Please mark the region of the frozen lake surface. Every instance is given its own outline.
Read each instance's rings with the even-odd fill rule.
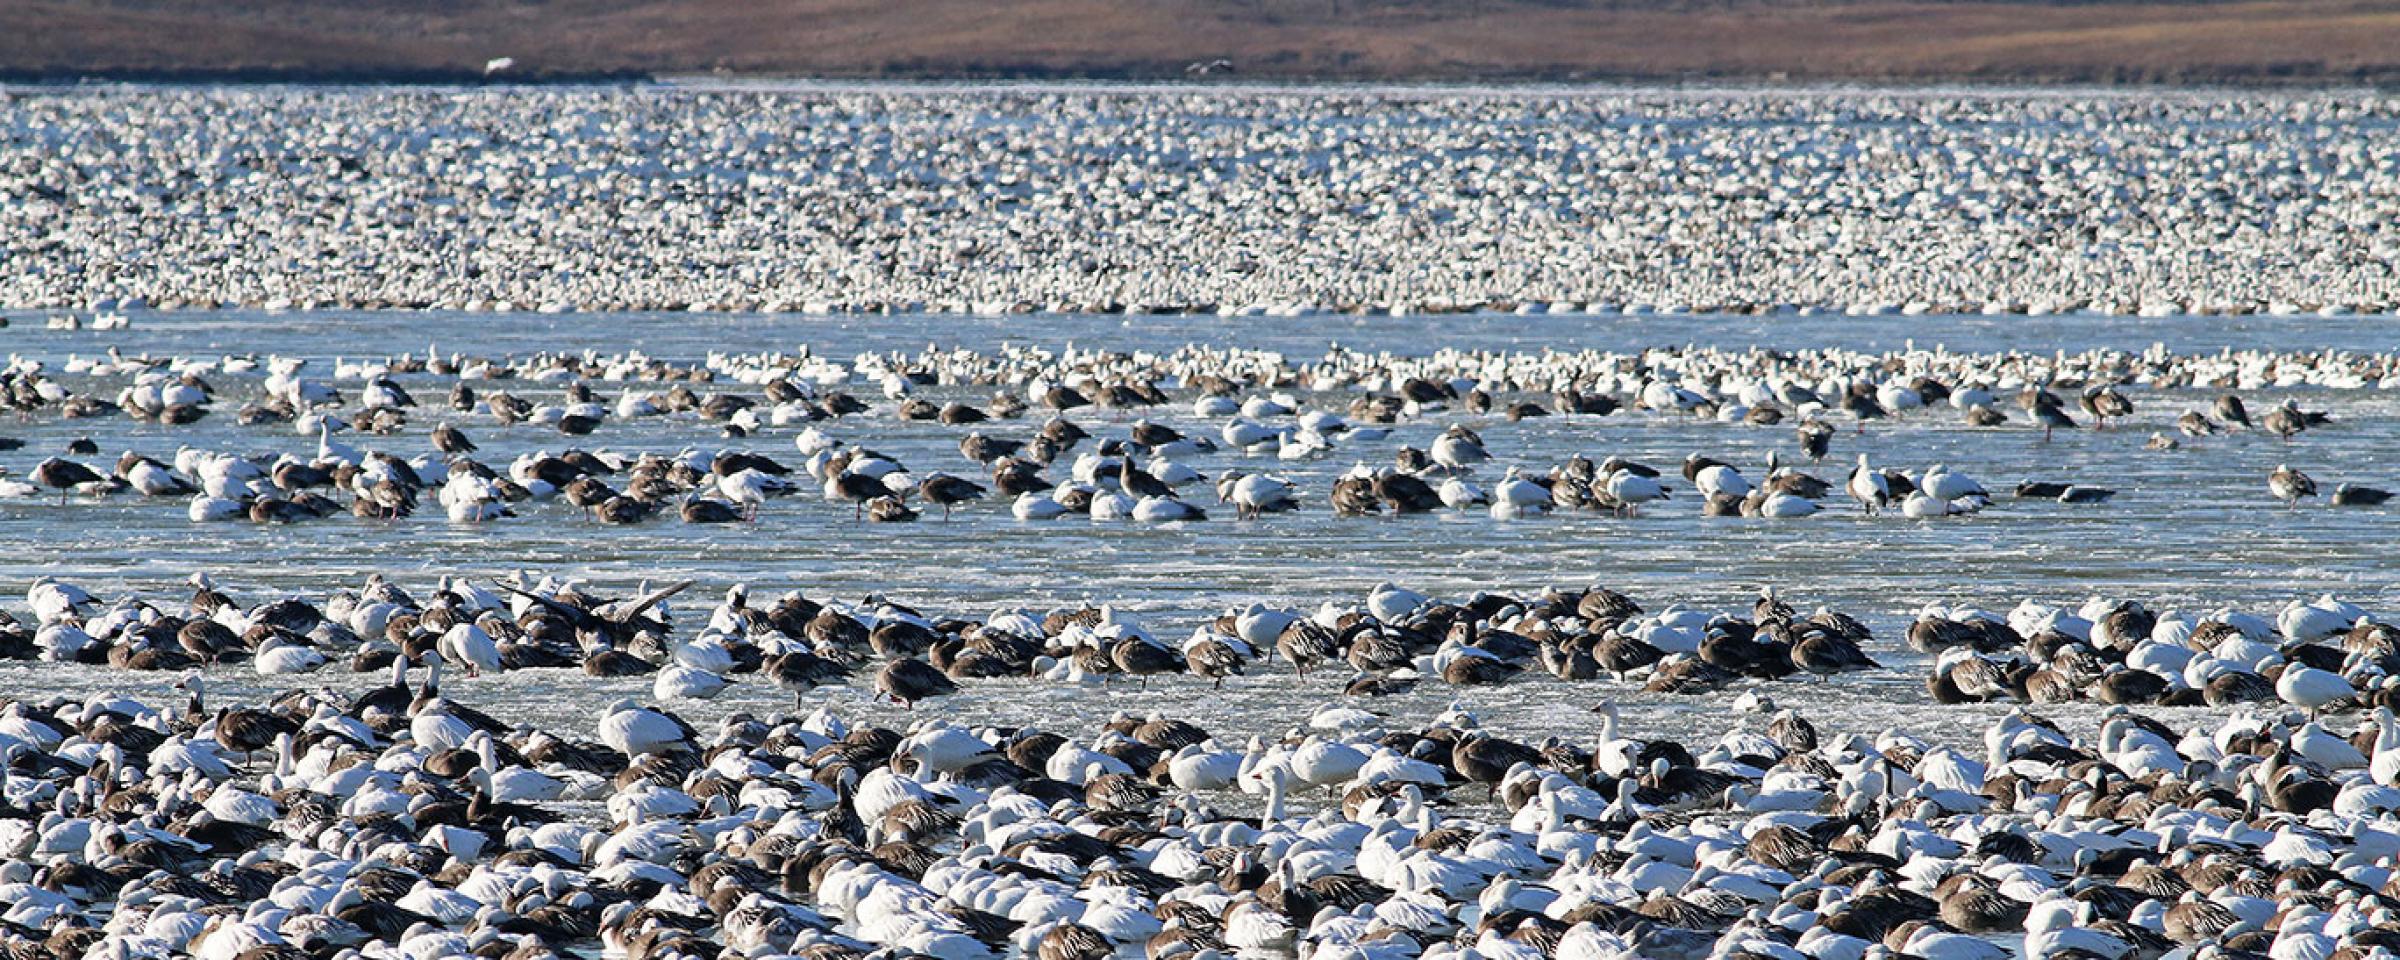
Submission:
[[[2392,484],[2395,397],[2385,389],[2242,389],[2255,413],[2289,395],[2337,420],[2288,444],[2258,432],[2186,440],[2180,451],[2146,451],[2143,440],[2227,390],[2130,388],[2137,413],[2116,429],[2062,431],[2046,444],[2008,397],[2011,426],[1974,430],[1945,405],[1840,433],[1820,474],[1839,485],[1854,454],[1913,471],[1938,462],[1979,478],[2001,498],[1985,513],[1935,522],[1863,516],[1837,493],[1822,515],[1791,521],[1702,517],[1689,489],[1630,518],[1578,512],[1501,522],[1480,512],[1387,519],[1334,517],[1324,506],[1333,478],[1356,463],[1387,464],[1402,443],[1423,447],[1454,422],[1480,430],[1496,459],[1477,474],[1488,485],[1509,464],[1543,472],[1572,455],[1627,457],[1672,469],[1689,453],[1717,457],[1757,474],[1770,450],[1798,457],[1791,425],[1756,427],[1646,411],[1509,421],[1455,410],[1402,420],[1386,440],[1345,445],[1324,459],[1290,464],[1226,449],[1186,459],[1201,471],[1274,469],[1293,479],[1308,503],[1302,512],[1243,522],[1200,489],[1212,520],[1174,525],[1015,520],[994,500],[912,524],[863,524],[812,493],[769,502],[754,524],[600,526],[563,501],[518,504],[518,517],[476,525],[448,523],[435,508],[393,523],[341,517],[292,525],[190,524],[180,498],[0,502],[0,583],[56,575],[106,595],[126,587],[177,600],[185,576],[202,569],[246,599],[290,591],[316,599],[379,572],[406,584],[534,570],[630,593],[639,583],[694,579],[700,587],[671,604],[692,627],[726,585],[852,600],[875,594],[955,616],[1107,603],[1173,640],[1230,606],[1354,604],[1385,580],[1446,598],[1600,583],[1656,609],[1670,602],[1743,614],[1760,586],[1858,616],[1877,631],[1869,650],[1886,668],[1821,685],[1773,684],[1771,696],[1867,727],[1968,731],[1989,713],[1926,702],[1923,658],[1900,645],[1903,628],[1929,602],[2004,610],[2021,600],[2072,605],[2095,593],[2195,615],[2230,606],[2261,612],[2328,590],[2373,609],[2392,604],[2391,513],[2308,504],[2286,511],[2267,496],[2265,474],[2287,462],[2331,483]],[[2390,341],[2373,319],[2057,317],[1596,317],[1500,316],[1267,318],[594,316],[236,313],[136,314],[130,331],[47,331],[23,319],[0,334],[11,353],[56,367],[102,352],[207,358],[232,354],[310,357],[309,374],[330,377],[338,362],[434,350],[495,357],[637,348],[659,360],[701,364],[713,352],[809,351],[830,359],[937,345],[991,351],[1008,344],[1165,351],[1191,342],[1275,350],[1302,364],[1330,347],[1413,356],[1434,349],[1637,351],[1652,346],[1887,351],[1940,346],[1955,352],[2383,348]],[[1337,700],[1343,673],[1297,678],[1264,663],[1220,693],[1191,677],[1089,690],[1018,681],[976,682],[944,708],[961,717],[1022,724],[1153,708],[1271,734],[1300,721],[1294,707]],[[607,423],[589,438],[438,410],[449,380],[417,373],[398,378],[425,404],[399,434],[346,441],[407,456],[426,453],[435,421],[457,422],[498,466],[529,450],[749,448],[797,465],[796,424],[731,442],[690,414]],[[44,416],[10,428],[27,446],[0,459],[18,476],[77,436],[96,440],[102,466],[126,449],[169,460],[179,446],[312,456],[316,443],[287,424],[239,426],[230,411],[259,390],[259,375],[218,374],[218,412],[188,427]],[[1721,711],[1740,689],[1705,698],[1650,695],[1611,681],[1570,686],[1532,674],[1508,687],[1468,691],[1432,682],[1376,708],[1419,718],[1463,698],[1496,726],[1532,736],[1588,731],[1591,705],[1611,697],[1642,727]],[[876,409],[818,427],[925,472],[984,478],[956,447],[968,427],[901,421],[864,377],[847,385]],[[536,671],[456,683],[473,700],[509,695],[538,721],[578,725],[598,703],[646,689],[646,682]],[[171,679],[21,662],[0,666],[0,691],[22,693],[80,684],[158,693]],[[2090,507],[2009,499],[2005,489],[2026,478],[2113,487],[2115,499]],[[694,714],[788,705],[771,684],[739,682]],[[1187,390],[1147,417],[1200,436],[1221,422],[1193,416]],[[1084,409],[1072,416],[1099,436],[1122,435],[1132,415]],[[985,403],[994,388],[935,385],[921,395]],[[979,427],[993,436],[1029,435],[1043,411]],[[549,403],[560,383],[477,384]],[[1338,412],[1347,395],[1302,398]],[[637,385],[597,383],[602,401]],[[863,689],[846,705],[873,713]]]

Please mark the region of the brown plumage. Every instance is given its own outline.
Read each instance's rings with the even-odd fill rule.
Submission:
[[[893,661],[880,670],[874,683],[878,693],[911,708],[919,701],[957,692],[957,685],[950,678],[923,661],[911,658]]]

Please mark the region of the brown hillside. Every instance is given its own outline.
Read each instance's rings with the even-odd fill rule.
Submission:
[[[1896,78],[2160,81],[2374,80],[2400,77],[2400,7],[2358,0],[2232,0],[2212,3],[1808,2],[1665,3],[1658,0],[1401,0],[422,0],[0,0],[0,73],[54,77],[105,75],[360,78],[472,76],[489,57],[515,57],[521,77],[729,72],[758,75],[1176,77],[1193,61],[1227,57],[1244,76],[1432,79],[1693,77]]]

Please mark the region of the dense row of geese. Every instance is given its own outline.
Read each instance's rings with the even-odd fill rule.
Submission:
[[[1330,704],[1286,735],[1238,735],[1161,713],[1119,714],[1094,727],[991,726],[948,710],[887,729],[822,708],[687,721],[670,705],[618,700],[596,710],[587,728],[542,728],[471,703],[433,666],[463,651],[444,636],[420,673],[394,656],[389,680],[347,695],[321,686],[232,702],[195,670],[179,677],[180,703],[118,693],[0,699],[0,952],[10,957],[237,960],[478,957],[525,960],[604,952],[634,960],[742,957],[1100,960],[1298,956],[1315,960],[1702,960],[1930,960],[2376,957],[2399,945],[2400,719],[2382,708],[2351,728],[2269,704],[2171,724],[2113,705],[2080,732],[2020,707],[1997,715],[1979,737],[1952,743],[1895,730],[1845,732],[1754,695],[1741,698],[1723,735],[1637,736],[1605,700],[1588,726],[1519,739],[1457,704],[1421,722]],[[598,654],[658,621],[675,587],[614,601],[556,582],[497,591],[451,581],[428,603],[501,605],[580,637]],[[184,614],[202,624],[238,615],[280,638],[314,609],[287,599],[244,608],[203,578]],[[139,613],[44,580],[27,600],[51,625]],[[350,597],[350,616],[436,617],[403,612],[399,587],[376,579]],[[2346,613],[2327,602],[2284,610],[2277,631],[2322,637]],[[2120,605],[2092,623],[2113,632],[2130,614]],[[2044,630],[2072,630],[2071,615],[2049,611]],[[711,617],[746,616],[734,596]],[[1400,609],[1387,587],[1368,606]],[[1595,590],[1574,605],[1614,604]]]
[[[1710,611],[1674,603],[1653,611],[1608,588],[1549,590],[1528,599],[1485,593],[1454,603],[1386,583],[1354,603],[1327,602],[1313,610],[1250,604],[1226,611],[1179,639],[1157,635],[1136,616],[1108,604],[995,611],[981,618],[928,614],[878,596],[855,602],[811,599],[794,590],[755,604],[748,586],[730,586],[696,632],[676,630],[668,601],[690,584],[674,584],[621,600],[598,599],[578,584],[514,579],[486,586],[445,577],[421,600],[381,575],[315,603],[293,596],[244,607],[205,575],[194,575],[188,602],[161,604],[134,593],[106,599],[55,578],[38,579],[27,591],[28,618],[0,621],[0,658],[78,663],[136,671],[174,671],[236,665],[266,677],[340,669],[373,674],[420,665],[480,676],[527,669],[569,669],[600,677],[652,677],[652,694],[663,700],[714,700],[736,682],[765,682],[803,702],[816,689],[870,684],[878,697],[909,704],[958,693],[960,683],[1013,678],[1079,686],[1189,676],[1220,686],[1230,677],[1271,670],[1344,677],[1343,692],[1367,698],[1401,693],[1428,679],[1461,687],[1505,684],[1532,670],[1568,681],[1612,680],[1662,693],[1703,694],[1747,682],[1872,670],[1872,631],[1855,617],[1822,608],[1803,613],[1769,589],[1745,612]]]
[[[393,521],[432,503],[451,521],[489,523],[557,500],[604,524],[638,523],[661,516],[708,524],[754,519],[768,502],[799,494],[847,505],[854,520],[907,521],[991,501],[1021,521],[1077,516],[1150,522],[1262,517],[1319,503],[1344,516],[1480,511],[1505,519],[1580,508],[1627,516],[1663,499],[1711,516],[1806,517],[1832,504],[1920,519],[1980,512],[1999,494],[2071,504],[2106,503],[2117,488],[2071,477],[2035,476],[1999,490],[1944,464],[1900,470],[1836,452],[1852,435],[1893,422],[1965,423],[1960,429],[2086,429],[2134,435],[2180,402],[2173,428],[2196,445],[2247,432],[2291,444],[2336,420],[2289,397],[2256,413],[2227,384],[2357,389],[2394,380],[2400,367],[2386,354],[2091,352],[2043,357],[1910,348],[1886,353],[1682,350],[1366,355],[1337,347],[1305,363],[1258,351],[1187,347],[1161,353],[1068,347],[864,354],[839,363],[808,352],[717,356],[682,364],[632,354],[478,358],[435,352],[332,363],[283,356],[14,358],[0,374],[0,393],[21,416],[80,422],[117,414],[173,431],[229,414],[243,428],[313,440],[313,450],[265,455],[184,443],[170,455],[122,451],[112,466],[79,460],[102,449],[88,438],[0,483],[0,498],[120,494],[186,498],[189,519],[286,523],[338,514]],[[1664,466],[1618,455],[1515,464],[1487,434],[1554,417],[1573,423],[1622,414],[1790,430],[1792,446],[1751,464],[1697,452]],[[958,460],[912,466],[882,449],[873,421],[956,432]],[[696,430],[679,449],[611,450],[606,438],[683,424]],[[2314,477],[2286,463],[2265,477],[2267,492],[2288,505],[2319,494]],[[2374,506],[2390,499],[2383,487],[2340,481],[2326,499],[2340,506]],[[524,451],[502,465],[473,457],[496,433]],[[526,447],[522,434],[554,430],[567,447]],[[795,454],[761,452],[760,440],[789,434]],[[2144,444],[2166,452],[2186,447],[2160,430]],[[1829,458],[1856,462],[1846,473],[1809,472]],[[427,447],[405,439],[433,414]]]
[[[2328,594],[2314,600],[2290,602],[2270,617],[2228,609],[2197,617],[2152,611],[2136,601],[2094,597],[2071,609],[2027,601],[2003,614],[1970,608],[1928,607],[1907,630],[1911,648],[1936,657],[1926,685],[1937,702],[2011,701],[2042,704],[2087,700],[2109,703],[2215,707],[2277,701],[2313,712],[2400,706],[2400,627],[2375,617],[2361,607]]]
[[[2390,103],[2348,91],[2155,93],[1606,90],[1526,97],[1428,91],[1112,91],[551,89],[58,88],[11,92],[15,125],[0,135],[0,225],[28,239],[0,261],[0,303],[31,309],[162,306],[383,309],[1294,313],[1308,311],[2044,313],[2388,313],[2400,306],[2389,265],[2400,245],[2384,201],[2400,188]]]
[[[756,603],[748,585],[730,586],[696,630],[678,629],[670,602],[689,581],[610,600],[577,583],[519,576],[485,585],[445,577],[420,599],[379,574],[314,603],[293,595],[244,607],[206,575],[194,575],[189,601],[165,604],[131,593],[107,599],[51,577],[35,580],[26,594],[28,617],[0,619],[0,658],[75,663],[151,672],[237,667],[268,677],[337,669],[370,674],[447,666],[474,677],[531,669],[575,670],[596,677],[647,678],[660,701],[713,700],[744,681],[769,684],[804,704],[813,690],[870,686],[877,697],[909,705],[958,693],[962,683],[1028,679],[1076,687],[1188,677],[1214,685],[1262,670],[1337,676],[1346,695],[1382,698],[1430,680],[1461,687],[1509,684],[1529,675],[1670,694],[1703,695],[1775,680],[1880,670],[1870,650],[1882,645],[1864,620],[1823,606],[1805,612],[1769,586],[1744,610],[1713,610],[1675,602],[1653,610],[1605,586],[1446,600],[1384,582],[1353,603],[1327,601],[1313,610],[1252,603],[1226,610],[1178,638],[1111,604],[999,609],[982,616],[927,613],[884,597],[814,600],[795,590]],[[1927,606],[1905,630],[1907,647],[1932,658],[1926,690],[1939,703],[1993,701],[2218,707],[2277,701],[2315,713],[2400,705],[2400,629],[2331,594],[2262,616],[2228,608],[2194,617],[2095,596],[2073,609],[2026,601],[2003,615],[1966,607]]]

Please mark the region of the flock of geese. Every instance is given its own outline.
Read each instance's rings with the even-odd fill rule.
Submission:
[[[1589,90],[1492,97],[1489,91],[1001,89],[701,89],[665,87],[507,89],[71,87],[29,89],[10,102],[20,133],[0,140],[0,190],[11,224],[36,239],[0,263],[0,303],[33,310],[184,309],[1005,315],[1402,313],[2050,315],[2389,315],[2400,306],[2387,260],[2400,237],[2381,209],[2400,176],[2373,159],[2400,151],[2389,104],[2340,92]]]
[[[945,615],[875,595],[854,602],[729,587],[694,628],[674,612],[684,581],[614,597],[556,578],[454,579],[409,588],[379,575],[321,598],[254,601],[200,574],[187,598],[105,597],[44,577],[0,625],[0,656],[174,678],[180,701],[19,694],[0,706],[0,949],[12,957],[239,960],[528,960],[601,951],[634,959],[749,957],[1315,958],[1928,960],[2369,957],[2400,943],[2389,887],[2400,811],[2400,631],[2331,596],[2258,615],[2152,613],[2136,602],[1921,611],[1899,647],[1855,617],[1764,589],[1743,611],[1644,605],[1601,586],[1443,599],[1391,584],[1311,610],[1248,603],[1168,636],[1106,604]],[[1192,347],[1166,354],[931,351],[913,356],[724,355],[690,366],[624,356],[339,360],[322,380],[292,358],[93,358],[0,370],[0,394],[25,419],[129,416],[168,432],[225,419],[314,441],[314,455],[249,456],[197,447],[93,470],[70,453],[33,468],[30,497],[184,497],[195,516],[295,520],[322,510],[389,522],[429,501],[466,523],[564,500],[604,523],[661,512],[740,523],[790,495],[824,495],[863,520],[995,499],[1083,512],[1280,514],[1315,499],[1276,472],[1384,442],[1392,463],[1335,474],[1326,498],[1337,513],[1639,511],[1687,494],[1707,513],[1777,515],[1846,496],[1860,511],[1931,517],[1986,508],[1996,492],[1948,467],[1889,471],[1838,445],[1894,419],[2003,417],[2034,450],[2037,430],[2116,430],[2145,416],[2132,397],[2212,391],[2176,428],[2187,440],[2247,429],[2280,453],[2339,422],[2291,402],[2253,419],[2235,390],[2367,387],[2380,359],[2322,355],[1720,353],[1281,358]],[[1330,696],[1288,735],[1220,736],[1165,714],[1115,717],[1097,729],[976,726],[950,716],[976,687],[1251,683],[1270,670]],[[1411,690],[1545,684],[1555,678],[1612,696],[1722,696],[1755,713],[1716,741],[1630,736],[1614,702],[1599,702],[1590,727],[1518,739],[1457,706],[1416,724],[1368,708],[1416,703]],[[1697,454],[1660,470],[1625,456],[1506,466],[1484,434],[1545,417],[1665,416],[1795,428],[1798,448],[1756,470]],[[1975,751],[1895,730],[1837,734],[1769,701],[1764,684],[1827,682],[1922,654],[1937,703],[2007,702]],[[609,703],[586,730],[538,728],[459,694],[521,670],[646,683],[650,697]],[[477,435],[639,436],[680,415],[707,423],[731,446],[629,455],[598,447],[480,464]],[[990,478],[912,471],[853,437],[882,410],[962,431],[959,452]],[[697,726],[678,715],[747,688],[792,704]],[[834,709],[854,689],[905,706],[899,730],[843,718]],[[1997,492],[2074,504],[2106,502],[2109,488],[2044,479]],[[244,703],[223,696],[229,672],[304,686]],[[440,405],[428,453],[377,450]],[[2134,708],[2216,706],[2206,723],[2161,723]],[[743,445],[781,427],[794,438],[790,465]],[[343,670],[380,680],[346,695],[320,681]],[[2095,731],[2030,712],[2072,702]],[[1178,471],[1213,449],[1232,469]],[[2307,492],[2287,466],[2273,493]]]
[[[244,607],[203,574],[193,576],[190,600],[163,606],[134,593],[106,599],[55,578],[37,579],[26,596],[30,619],[0,619],[0,658],[171,672],[233,667],[265,676],[308,674],[331,668],[396,677],[422,664],[435,686],[444,667],[480,677],[527,669],[566,669],[597,677],[648,677],[659,701],[714,700],[737,681],[764,682],[792,695],[797,708],[817,689],[869,683],[878,697],[909,705],[958,693],[960,684],[1006,678],[1080,687],[1188,676],[1220,686],[1229,678],[1270,670],[1341,677],[1343,693],[1366,698],[1399,694],[1428,679],[1460,687],[1505,684],[1532,670],[1566,681],[1612,680],[1653,692],[1698,695],[1753,681],[1834,675],[1878,667],[1865,651],[1874,634],[1858,619],[1826,608],[1803,612],[1767,589],[1744,615],[1671,604],[1653,611],[1610,589],[1552,590],[1525,599],[1487,592],[1454,604],[1386,582],[1354,604],[1327,602],[1312,611],[1253,603],[1225,611],[1180,639],[1158,636],[1136,617],[1110,605],[1001,610],[981,618],[928,614],[879,596],[856,602],[811,599],[796,590],[756,603],[747,585],[730,586],[697,632],[679,635],[667,604],[689,581],[618,599],[596,598],[578,583],[514,578],[485,586],[445,577],[421,600],[380,574],[315,604],[294,596]]]
[[[2312,658],[2286,645],[2280,690],[2298,711],[2260,696],[2209,721],[2167,723],[2112,705],[2083,733],[2017,706],[1960,747],[1894,730],[1842,732],[1752,694],[1721,736],[1634,737],[1604,700],[1591,727],[1518,740],[1457,705],[1419,723],[1334,703],[1283,736],[1228,737],[1174,716],[1119,714],[1094,727],[983,726],[928,712],[888,729],[820,708],[734,713],[698,726],[661,703],[610,702],[582,729],[541,729],[472,704],[441,682],[440,663],[496,671],[521,647],[581,646],[585,666],[657,655],[687,662],[693,643],[642,653],[678,587],[604,600],[577,584],[442,585],[421,604],[380,578],[319,607],[289,598],[243,607],[203,577],[183,610],[98,600],[50,580],[27,595],[44,632],[78,629],[100,643],[265,662],[341,629],[400,637],[361,643],[352,665],[391,673],[354,695],[303,687],[241,703],[214,696],[200,671],[180,675],[181,703],[110,693],[0,700],[0,953],[21,958],[565,958],[983,958],[1213,960],[1240,955],[1352,960],[1902,960],[2374,957],[2400,946],[2393,890],[2400,836],[2400,720],[2382,705],[2344,731],[2298,675]],[[827,657],[958,639],[885,601],[870,622],[832,613],[784,625],[791,603],[752,609],[737,590],[711,614],[710,634],[793,641],[848,623],[810,646]],[[1384,587],[1365,603],[1369,631],[1400,630],[1444,607],[1464,623],[1495,603],[1523,609],[1514,622],[1614,618],[1624,602],[1602,590],[1446,605]],[[976,646],[1128,631],[1120,620],[1007,613],[965,627]],[[1842,636],[1838,615],[1795,616],[1771,593],[1759,598],[1752,644]],[[2119,604],[2091,621],[2047,610],[2031,642],[2090,627],[2094,650],[2117,648],[2145,617]],[[2190,628],[2186,654],[2224,660],[2257,624],[2231,613]],[[2325,603],[2287,608],[2269,637],[2322,641],[2350,611]],[[1928,615],[1909,634],[2016,631],[2010,621]],[[2158,617],[2124,669],[2156,671],[2161,624]],[[472,631],[518,625],[496,664]],[[1229,644],[1270,611],[1249,610],[1211,642]],[[1614,632],[1682,630],[1665,614]],[[887,666],[877,686],[893,696],[929,695],[892,680]]]
[[[729,587],[696,632],[679,634],[668,603],[689,580],[623,598],[597,598],[581,583],[520,575],[484,586],[445,577],[420,599],[379,574],[314,604],[295,595],[244,607],[204,574],[194,574],[188,603],[162,605],[134,593],[106,599],[54,578],[37,579],[27,593],[28,618],[0,615],[0,657],[167,673],[230,667],[272,677],[337,669],[396,678],[422,665],[432,687],[446,666],[474,678],[530,669],[576,670],[593,677],[648,678],[659,701],[715,700],[737,681],[770,683],[804,709],[811,691],[869,684],[878,698],[909,706],[958,693],[962,683],[1015,679],[1075,687],[1189,677],[1221,688],[1227,679],[1269,670],[1339,678],[1344,695],[1373,698],[1403,693],[1429,680],[1457,687],[1502,685],[1530,676],[1680,695],[1713,694],[1771,681],[1879,670],[1874,631],[1857,617],[1824,607],[1804,611],[1770,586],[1745,610],[1711,610],[1674,602],[1652,610],[1607,587],[1551,588],[1525,596],[1486,592],[1453,602],[1383,582],[1355,603],[1326,601],[1313,610],[1253,603],[1226,609],[1179,639],[1110,604],[1000,609],[982,617],[930,614],[877,595],[857,602],[810,598],[795,590],[759,603],[745,584]],[[2026,601],[2002,615],[1969,607],[1927,606],[1905,630],[1906,646],[1930,659],[1926,690],[1935,703],[2009,702],[2222,707],[2273,702],[2315,713],[2400,706],[2400,629],[2331,594],[2263,616],[2226,607],[2201,616],[2153,612],[2137,601],[2094,597],[2071,609]]]
[[[2254,416],[2234,387],[2355,389],[2398,382],[2385,355],[2096,351],[2043,358],[1914,349],[1886,353],[1683,350],[1363,355],[1336,347],[1309,363],[1257,351],[1187,347],[1167,353],[1021,347],[861,355],[844,364],[806,353],[721,355],[682,365],[631,353],[482,358],[437,353],[323,363],[290,357],[74,357],[58,365],[17,357],[0,374],[0,396],[25,419],[125,416],[169,431],[228,415],[245,429],[304,437],[302,450],[265,453],[185,442],[170,453],[122,450],[113,464],[86,462],[102,447],[84,436],[0,484],[0,498],[180,497],[191,520],[290,523],[339,514],[390,522],[429,508],[462,524],[503,520],[560,500],[598,524],[746,522],[782,498],[831,500],[857,520],[905,521],[1001,506],[1014,519],[1179,522],[1327,509],[1337,517],[1483,511],[1503,520],[1571,509],[1633,515],[1655,501],[1694,503],[1703,516],[1798,518],[1835,506],[1921,519],[1976,513],[1996,495],[1971,474],[1942,465],[1897,470],[1836,449],[1852,436],[1894,421],[1966,423],[1966,429],[2114,430],[2138,418],[2134,392],[2221,390],[2146,441],[2154,450],[2245,431],[2294,447],[2306,432],[2337,427],[2331,414],[2286,398]],[[1518,464],[1486,434],[1552,416],[1570,424],[1623,412],[1792,431],[1791,455],[1771,449],[1761,464],[1695,453],[1670,466],[1621,455]],[[872,432],[877,417],[957,435],[957,461],[907,464]],[[2036,476],[1997,491],[2017,499],[2103,504],[2118,490],[2089,480]],[[2319,494],[2316,480],[2287,463],[2268,476],[2269,494],[2288,505]],[[680,424],[707,432],[676,449],[612,450],[610,433],[650,439]],[[2378,506],[2390,491],[2344,481],[2327,498],[2338,506]],[[523,451],[503,464],[475,456],[495,434]],[[794,453],[766,453],[755,443],[781,432]],[[563,446],[530,447],[546,431]]]
[[[1922,609],[1897,635],[1769,587],[1738,609],[1644,604],[1600,585],[1440,598],[1391,583],[1310,609],[1249,602],[1169,632],[1111,604],[962,612],[731,586],[699,616],[678,615],[689,580],[613,595],[558,577],[393,579],[264,600],[195,573],[187,596],[103,595],[45,576],[1,619],[0,960],[905,960],[1295,957],[1334,960],[2370,960],[2400,951],[2400,627],[2332,594],[2260,613],[2155,611],[2135,600]],[[0,302],[104,311],[111,331],[156,307],[1301,314],[1307,312],[2335,313],[2392,308],[2380,260],[2324,253],[2392,245],[2382,220],[2353,216],[2400,181],[2328,127],[2377,143],[2388,104],[2349,97],[1660,96],[1527,98],[1244,92],[1184,100],[1034,92],[632,92],[596,89],[457,95],[402,91],[84,90],[19,96],[0,208],[37,226],[42,249],[0,260]],[[2378,507],[2392,496],[2311,442],[2375,412],[2359,395],[2400,387],[2400,354],[2318,350],[1966,352],[1910,344],[1898,350],[1431,348],[1417,353],[1019,345],[824,356],[807,347],[673,360],[625,353],[19,357],[0,365],[0,402],[24,429],[0,488],[11,512],[171,502],[192,522],[402,521],[747,524],[815,499],[838,521],[1247,521],[1438,514],[1930,518],[2110,504],[2126,481],[2080,469],[2076,452],[2106,445],[2211,459],[2285,506]],[[1214,730],[1160,708],[1031,726],[974,722],[979,696],[1047,687],[1149,701],[1232,686],[1318,694],[1286,733]],[[1911,691],[1921,663],[1927,698],[1990,724],[1964,739],[1813,717],[1770,700],[1824,684]],[[1737,442],[1699,452],[1592,449],[1630,420],[1719,426]],[[1514,732],[1477,716],[1470,699],[1574,691],[1578,723]],[[648,690],[547,729],[502,690],[576,700],[593,688]],[[1642,736],[1615,697],[1676,704],[1677,734]],[[1928,424],[2027,454],[1944,458]],[[1687,718],[1724,703],[1730,726],[1712,740]],[[76,434],[126,424],[127,447]]]
[[[1969,608],[1928,607],[1907,629],[1910,648],[1936,658],[1926,688],[1936,703],[2005,701],[2047,705],[2081,700],[2112,704],[2217,707],[2277,702],[2317,714],[2347,709],[2400,707],[2400,628],[2372,617],[2367,610],[2328,594],[2311,601],[2292,600],[2270,617],[2225,608],[2199,617],[2151,611],[2139,602],[2095,597],[2072,609],[2026,601],[2003,614]]]

